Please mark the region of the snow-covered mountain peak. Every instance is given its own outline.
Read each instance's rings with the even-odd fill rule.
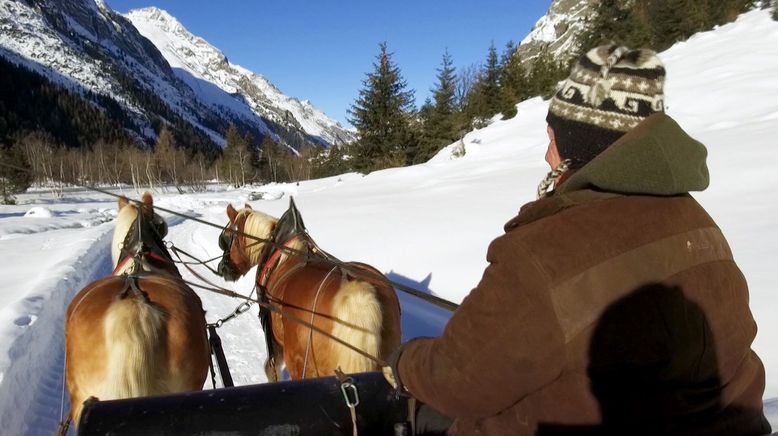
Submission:
[[[255,114],[273,121],[281,125],[301,129],[309,135],[329,144],[341,144],[353,141],[354,134],[316,108],[308,101],[302,102],[296,98],[285,95],[265,77],[246,68],[230,63],[225,54],[202,38],[191,33],[173,16],[161,9],[153,7],[129,11],[126,16],[136,28],[157,47],[173,68],[181,69],[176,73],[186,81],[191,82],[191,77],[207,82],[232,95],[239,95]],[[192,88],[201,87],[203,83],[194,83]]]
[[[194,35],[190,32],[174,17],[164,10],[156,7],[130,10],[126,16],[145,37],[153,42],[173,67],[185,67],[204,79],[207,75],[207,67],[212,68],[228,61],[226,56],[219,50],[200,37]]]
[[[566,58],[576,43],[576,38],[585,28],[587,21],[595,12],[598,0],[553,0],[547,13],[538,20],[529,34],[520,43],[519,54],[523,61],[531,60],[539,54],[545,48],[554,59],[562,59]]]
[[[155,20],[163,22],[174,23],[179,23],[177,19],[164,10],[155,6],[148,6],[150,7],[132,9],[126,15],[132,15],[143,16],[150,20]]]

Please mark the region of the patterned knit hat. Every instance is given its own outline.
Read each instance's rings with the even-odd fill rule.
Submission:
[[[559,154],[562,159],[570,159],[574,168],[581,167],[654,112],[664,112],[664,98],[663,93],[665,69],[655,52],[647,49],[631,50],[625,47],[610,44],[593,49],[579,59],[567,79],[551,100],[547,121],[554,131]]]

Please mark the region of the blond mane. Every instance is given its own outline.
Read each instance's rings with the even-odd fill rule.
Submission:
[[[278,219],[259,211],[243,208],[238,213],[239,218],[241,214],[246,216],[243,232],[252,236],[263,239],[270,239],[277,224]],[[262,254],[266,243],[259,243],[248,238],[245,241],[245,252],[246,256],[250,261],[251,265],[256,265],[260,263]],[[299,250],[305,242],[301,240],[297,240],[288,247]],[[287,259],[288,255],[285,253],[280,257],[279,264],[283,262]]]
[[[116,267],[122,256],[122,246],[138,215],[138,210],[136,205],[132,204],[127,204],[119,210],[117,218],[111,247],[112,259],[114,268]]]

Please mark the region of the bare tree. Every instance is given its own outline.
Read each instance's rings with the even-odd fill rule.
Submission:
[[[481,66],[475,63],[468,66],[463,67],[458,71],[455,93],[456,104],[461,107],[464,103],[468,95],[478,81],[481,70]]]

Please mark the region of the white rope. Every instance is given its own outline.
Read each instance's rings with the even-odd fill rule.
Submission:
[[[337,268],[337,265],[329,271],[320,284],[318,289],[315,295],[315,297],[311,311],[311,319],[310,324],[313,325],[316,312],[315,312],[319,296],[322,290],[325,283],[330,276]],[[309,328],[309,335],[304,358],[304,363],[302,373],[302,378],[305,379],[309,353],[312,345],[312,338],[313,330]]]

